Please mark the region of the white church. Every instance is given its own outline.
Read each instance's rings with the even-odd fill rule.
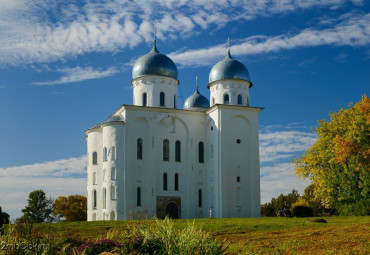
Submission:
[[[88,155],[88,179],[87,183],[88,221],[105,220],[123,220],[157,216],[162,219],[167,215],[172,218],[233,217],[260,217],[260,177],[258,115],[262,108],[249,106],[250,98],[249,90],[252,84],[248,70],[242,63],[232,58],[229,49],[225,58],[214,65],[209,74],[210,101],[199,93],[197,86],[193,94],[187,98],[182,109],[178,109],[178,72],[175,63],[168,57],[158,52],[155,41],[151,51],[137,60],[132,69],[133,105],[122,105],[105,121],[86,131]]]

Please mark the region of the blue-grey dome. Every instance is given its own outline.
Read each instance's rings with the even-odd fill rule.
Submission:
[[[250,81],[250,76],[248,71],[246,67],[240,62],[232,58],[230,54],[230,50],[229,50],[225,58],[214,65],[211,70],[209,76],[209,83],[211,83],[215,81],[227,79],[236,79],[245,80],[251,83],[252,84]]]
[[[210,104],[209,100],[204,96],[200,94],[197,87],[196,88],[195,92],[191,96],[187,98],[184,104],[184,109],[199,108],[209,108]]]
[[[170,77],[176,79],[178,78],[178,73],[177,68],[174,62],[167,56],[160,53],[159,52],[156,47],[156,40],[154,43],[152,50],[147,54],[139,58],[134,65],[132,71],[132,75],[133,79],[144,76],[149,75],[156,75]]]

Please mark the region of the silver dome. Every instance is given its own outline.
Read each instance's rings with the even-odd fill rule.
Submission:
[[[132,75],[133,79],[144,76],[149,75],[156,75],[170,77],[176,79],[178,78],[178,73],[177,68],[174,62],[167,56],[160,53],[159,52],[156,47],[156,42],[154,39],[154,44],[152,50],[147,54],[139,58],[134,65],[132,71]]]
[[[184,109],[199,108],[209,108],[210,104],[209,100],[204,96],[199,93],[198,88],[197,86],[195,92],[191,96],[187,98],[184,104]]]
[[[250,76],[248,71],[246,67],[240,62],[232,58],[230,54],[230,50],[229,50],[225,58],[214,65],[211,70],[209,76],[209,84],[215,81],[227,79],[236,79],[245,80],[251,83],[250,87],[252,84],[250,81]]]

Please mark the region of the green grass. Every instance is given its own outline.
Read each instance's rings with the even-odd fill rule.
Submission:
[[[279,218],[273,217],[251,218],[216,219],[174,220],[174,228],[179,231],[187,227],[194,222],[195,227],[209,233],[212,239],[223,241],[228,245],[227,254],[367,254],[370,249],[370,216],[362,217],[324,217],[328,223],[318,223],[310,222],[310,218]],[[131,221],[107,221],[40,224],[34,226],[38,232],[67,236],[81,241],[92,240],[109,237],[113,233],[119,233],[120,237],[131,234],[134,228],[142,227],[153,228],[157,224],[152,220],[135,220]]]

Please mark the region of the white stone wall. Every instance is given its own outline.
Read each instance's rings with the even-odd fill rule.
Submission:
[[[242,106],[249,106],[249,91],[250,83],[246,81],[242,80],[233,80],[222,80],[213,82],[209,85],[210,93],[210,106],[213,106],[215,104],[224,104],[224,96],[226,93],[229,94],[229,105],[238,105],[238,95],[242,96]]]
[[[152,107],[160,107],[160,93],[163,92],[165,93],[165,106],[163,107],[170,108],[177,108],[177,90],[178,80],[168,77],[162,76],[148,75],[144,77],[135,78],[137,79],[132,80],[133,90],[133,104],[139,106],[143,106],[143,93],[147,93],[147,106]]]

